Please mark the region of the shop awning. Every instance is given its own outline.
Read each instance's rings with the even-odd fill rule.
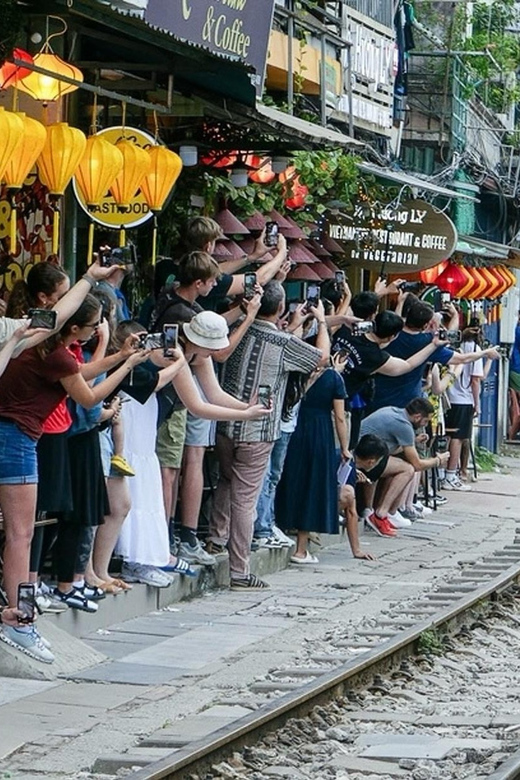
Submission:
[[[370,163],[359,163],[359,167],[362,172],[394,182],[402,186],[406,185],[414,189],[432,192],[442,197],[469,200],[478,203],[478,199],[471,195],[441,186],[426,178],[424,178],[388,168],[384,168]]]
[[[510,258],[511,248],[507,245],[488,241],[472,236],[460,235],[454,253],[470,255],[484,259],[505,262]]]
[[[318,145],[332,147],[357,148],[362,149],[366,144],[351,137],[332,129],[318,125],[269,106],[257,102],[256,111],[256,118],[262,123],[281,133],[288,134],[298,138],[314,147]]]

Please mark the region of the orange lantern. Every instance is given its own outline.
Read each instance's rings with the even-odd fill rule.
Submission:
[[[78,89],[78,85],[59,80],[59,76],[65,76],[79,82],[83,82],[83,74],[77,67],[63,60],[57,55],[52,52],[47,42],[41,51],[34,58],[34,65],[49,71],[49,75],[36,72],[31,72],[17,83],[18,89],[45,104],[56,101],[65,95]]]
[[[496,291],[499,286],[499,281],[491,268],[487,267],[483,267],[479,270],[486,281],[486,286],[482,292],[481,295],[482,298],[487,298],[492,299],[495,295]]]
[[[465,269],[468,275],[467,282],[459,292],[458,297],[462,299],[471,299],[473,292],[479,288],[482,283],[482,277],[479,273],[479,269],[471,267],[466,267]]]
[[[85,151],[87,141],[85,136],[79,129],[70,127],[65,121],[48,125],[45,145],[37,161],[40,180],[48,188],[50,195],[56,198],[62,195],[80,163]],[[57,254],[58,248],[59,226],[59,212],[55,207],[53,225],[52,253]]]
[[[300,182],[299,175],[292,181],[291,185],[290,196],[286,198],[285,203],[286,207],[290,209],[296,209],[301,208],[305,205],[307,196],[309,193],[308,187]]]
[[[28,68],[8,62],[5,62],[0,69],[0,89],[7,89],[16,84],[22,79],[29,75],[32,71]],[[23,49],[15,48],[13,51],[13,58],[24,61],[33,64],[33,57]]]
[[[0,180],[2,179],[6,168],[17,149],[22,142],[23,136],[23,123],[19,115],[15,113],[6,111],[3,107],[0,107]]]
[[[10,158],[4,173],[4,181],[9,190],[13,192],[13,197],[11,205],[10,232],[10,250],[13,255],[16,239],[17,210],[14,198],[14,191],[20,189],[35,163],[45,144],[46,136],[46,129],[41,123],[27,116],[21,112],[17,112],[16,116],[20,118],[23,125],[23,130],[20,142],[16,148],[16,152]]]
[[[246,160],[246,165],[256,168],[256,169],[249,172],[248,176],[251,181],[262,184],[269,183],[274,180],[276,176],[271,167],[271,160],[267,157],[261,158],[258,156],[250,155]]]
[[[238,152],[232,152],[228,155],[222,156],[222,154],[217,151],[212,151],[200,158],[202,164],[216,168],[227,168],[233,165],[238,160]]]
[[[151,162],[149,171],[142,181],[141,188],[144,197],[148,205],[153,212],[157,212],[161,210],[167,198],[182,170],[182,161],[180,156],[163,146],[151,146],[147,151]],[[155,266],[157,245],[157,221],[154,214],[154,223],[152,245],[152,264]]]
[[[427,269],[421,270],[419,274],[420,279],[424,284],[429,285],[434,284],[439,275],[444,271],[450,261],[444,260],[439,264]]]

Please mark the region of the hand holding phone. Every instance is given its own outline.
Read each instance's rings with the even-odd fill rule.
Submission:
[[[252,272],[248,272],[244,274],[244,298],[249,300],[255,295],[257,282],[257,278],[256,273]]]
[[[272,391],[270,385],[259,385],[258,390],[258,403],[262,405],[265,409],[271,408],[272,398]]]
[[[277,223],[273,221],[268,221],[270,222],[266,222],[265,229],[265,237],[264,241],[265,245],[271,248],[276,247],[278,243],[279,227]]]
[[[51,309],[33,308],[35,309],[30,309],[28,313],[31,318],[30,324],[30,328],[42,328],[52,330],[56,329],[57,319],[57,312]]]
[[[18,617],[18,623],[27,624],[34,622],[36,609],[36,583],[20,583],[18,587],[18,591],[17,608],[21,614]]]
[[[320,298],[320,288],[319,284],[312,282],[308,282],[306,290],[306,306],[307,310],[308,310],[317,306],[319,302]]]
[[[174,356],[174,351],[176,350],[178,342],[178,324],[165,324],[163,327],[163,353],[164,357],[170,358]]]

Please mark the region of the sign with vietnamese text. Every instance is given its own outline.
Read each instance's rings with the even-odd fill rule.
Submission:
[[[148,0],[145,16],[146,21],[151,24],[170,31],[177,37],[203,46],[213,52],[240,60],[245,64],[253,66],[256,70],[255,87],[258,95],[262,93],[269,36],[271,28],[275,0]]]
[[[328,229],[329,236],[345,246],[347,260],[353,264],[379,271],[383,268],[390,273],[406,273],[431,267],[450,257],[457,243],[457,231],[451,220],[443,213],[435,209],[431,204],[421,200],[413,200],[401,204],[396,208],[382,207],[379,213],[367,219],[365,215],[365,204],[361,203],[355,208],[353,221],[342,224],[329,222]]]

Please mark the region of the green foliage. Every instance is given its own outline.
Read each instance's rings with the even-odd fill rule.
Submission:
[[[443,644],[441,636],[436,628],[434,628],[423,631],[419,638],[417,646],[418,652],[425,655],[442,655],[444,652]]]
[[[498,462],[495,454],[483,447],[477,446],[475,449],[475,458],[478,470],[484,472],[490,472],[495,470],[498,466]]]

